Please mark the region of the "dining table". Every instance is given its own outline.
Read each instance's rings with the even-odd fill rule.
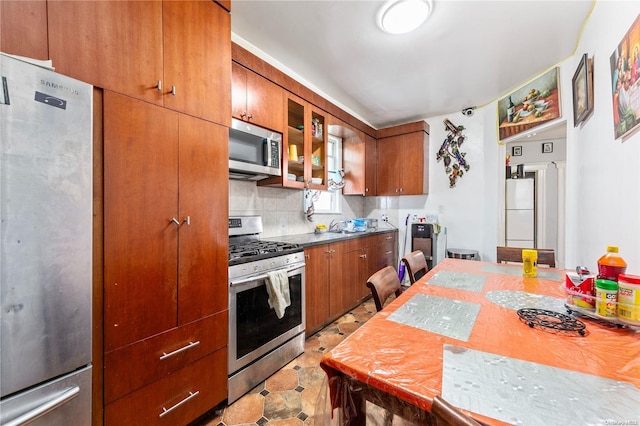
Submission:
[[[442,261],[324,356],[319,364],[326,373],[326,411],[317,413],[316,424],[364,425],[389,423],[396,415],[410,424],[435,424],[430,411],[434,397],[439,396],[481,423],[493,425],[640,425],[640,328],[582,315],[568,309],[564,270],[538,266],[536,278],[523,277],[522,265],[448,258]]]

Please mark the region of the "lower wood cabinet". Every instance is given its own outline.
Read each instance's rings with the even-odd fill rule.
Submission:
[[[179,327],[110,352],[104,354],[104,402],[108,404],[177,370],[227,345],[228,321],[227,310],[186,325]],[[210,365],[208,369],[219,369],[220,365]]]
[[[225,347],[158,380],[106,406],[104,416],[105,424],[122,426],[129,425],[183,425],[200,416],[226,398],[227,392],[227,369],[210,368],[214,365],[227,365],[227,348]]]
[[[366,279],[376,271],[387,265],[397,267],[397,231],[372,235],[305,248],[306,272],[306,332],[307,336],[311,335],[333,320],[360,303],[370,295],[370,291],[366,286]]]

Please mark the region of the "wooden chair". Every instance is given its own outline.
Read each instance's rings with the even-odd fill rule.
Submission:
[[[432,404],[431,413],[435,420],[435,425],[440,426],[481,426],[482,424],[449,403],[439,396],[435,396]]]
[[[498,246],[497,249],[497,262],[511,262],[522,263],[522,252],[523,248]],[[553,249],[536,249],[538,254],[537,259],[537,265],[546,265],[553,268],[556,268],[555,253]]]
[[[402,259],[402,262],[405,264],[411,284],[413,284],[428,272],[428,266],[424,254],[421,250],[417,250],[405,255]]]
[[[391,294],[395,293],[396,297],[401,295],[401,285],[396,271],[392,266],[388,266],[372,274],[367,281],[366,285],[370,289],[378,312],[382,310],[385,302]]]

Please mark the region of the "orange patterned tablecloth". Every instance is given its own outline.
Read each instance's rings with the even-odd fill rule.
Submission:
[[[559,368],[629,383],[640,389],[640,332],[636,329],[603,325],[586,318],[582,321],[587,325],[586,336],[553,333],[530,327],[519,319],[515,310],[508,309],[487,299],[487,293],[503,290],[511,290],[561,299],[565,298],[564,275],[565,271],[539,268],[539,278],[524,278],[520,275],[521,267],[516,265],[503,265],[467,260],[445,259],[425,276],[326,355],[321,362],[322,368],[327,372],[334,408],[342,403],[344,395],[337,395],[345,388],[337,385],[336,379],[349,378],[391,395],[428,413],[433,396],[442,395],[443,369],[443,346],[450,345]],[[480,305],[475,321],[466,341],[446,336],[389,320],[389,316],[418,294],[441,297]],[[426,284],[442,271],[473,274],[483,279],[481,291],[473,291]],[[503,424],[495,419],[473,413],[474,417],[491,424]]]

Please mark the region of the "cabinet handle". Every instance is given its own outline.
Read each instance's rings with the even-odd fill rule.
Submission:
[[[252,119],[253,117],[252,113],[251,115],[250,113],[247,117],[248,119]]]
[[[397,193],[400,191],[396,188],[395,191]]]
[[[368,256],[365,254],[363,254],[358,257],[362,258],[366,258]]]
[[[190,216],[186,216],[184,220],[182,221],[188,225],[190,225]]]
[[[385,238],[388,240],[390,240],[394,237],[389,236]]]
[[[170,93],[175,96],[176,94],[176,87],[177,86],[173,85]]]
[[[392,251],[386,251],[385,255],[386,254],[389,255],[390,253],[391,255]]]
[[[158,91],[161,91],[162,89],[162,82],[163,81],[159,80],[158,79],[156,87]]]
[[[173,351],[169,353],[163,352],[163,355],[158,359],[163,360],[170,357],[189,349],[199,345],[201,341],[197,341],[193,342],[189,342],[189,344],[183,347]]]
[[[243,118],[247,116],[247,112],[246,111],[242,111],[244,112],[240,115],[241,117],[242,118]]]
[[[180,222],[174,217],[172,218],[171,218],[170,222],[172,222],[179,226],[180,224]]]
[[[403,192],[403,188],[400,188],[400,192],[402,193]]]
[[[159,414],[160,419],[161,418],[167,414],[185,403],[199,394],[199,390],[195,392],[189,392],[189,396],[179,402],[171,407],[167,409],[164,407],[162,407],[163,412]]]
[[[309,254],[305,254],[304,256],[306,259],[310,259],[310,255]]]

